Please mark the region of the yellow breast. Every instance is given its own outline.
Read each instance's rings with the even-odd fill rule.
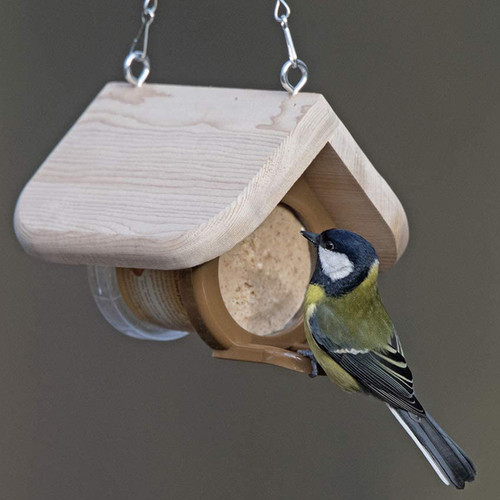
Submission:
[[[309,328],[309,320],[316,307],[314,300],[308,301],[308,298],[317,297],[321,300],[320,293],[324,295],[324,291],[318,285],[310,285],[307,290],[306,299],[304,324],[306,339],[317,361],[321,366],[331,381],[335,383],[344,390],[348,392],[360,392],[361,388],[357,381],[339,365],[324,351],[318,345],[314,339]]]

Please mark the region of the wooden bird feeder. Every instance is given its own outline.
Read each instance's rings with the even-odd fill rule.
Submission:
[[[370,163],[322,95],[306,92],[293,97],[285,92],[192,87],[150,84],[135,88],[123,83],[108,83],[35,174],[20,195],[15,214],[15,229],[20,243],[28,253],[52,262],[93,266],[93,287],[99,297],[120,303],[122,318],[172,330],[196,331],[213,350],[214,357],[272,364],[309,374],[310,362],[295,352],[306,344],[300,311],[303,297],[314,262],[306,242],[298,233],[301,226],[316,233],[334,226],[355,231],[371,241],[379,254],[382,271],[390,268],[402,254],[409,240],[406,214],[394,193]],[[113,280],[102,283],[103,272],[109,273]]]

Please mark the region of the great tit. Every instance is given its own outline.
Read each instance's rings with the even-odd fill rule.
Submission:
[[[377,284],[379,261],[375,249],[367,240],[355,233],[340,229],[331,229],[318,234],[302,230],[303,235],[317,248],[317,263],[305,296],[304,315],[305,332],[310,351],[304,352],[324,370],[329,379],[346,391],[367,393],[385,402],[394,416],[417,445],[442,481],[447,485],[451,484],[460,489],[475,478],[476,470],[472,462],[451,438],[443,431],[415,397],[412,374],[405,359],[402,347],[394,326],[380,298]]]

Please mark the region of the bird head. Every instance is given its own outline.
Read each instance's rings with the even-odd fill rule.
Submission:
[[[376,252],[372,245],[365,239],[361,236],[353,232],[341,229],[331,229],[318,234],[306,231],[300,232],[303,236],[316,246],[318,255],[316,270],[316,275],[320,274],[323,278],[327,278],[331,283],[344,282],[346,286],[351,284],[355,286],[365,279],[373,265],[378,262],[378,257]]]

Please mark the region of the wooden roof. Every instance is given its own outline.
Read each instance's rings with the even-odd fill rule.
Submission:
[[[42,165],[22,192],[16,209],[15,226],[18,238],[28,253],[50,261],[71,264],[95,264],[127,267],[173,269],[191,267],[221,255],[257,228],[302,174],[339,227],[355,230],[372,241],[380,256],[383,268],[389,268],[404,251],[408,238],[408,226],[403,208],[390,188],[369,162],[322,95],[305,92],[293,97],[282,91],[207,88],[150,84],[136,89],[124,83],[108,83]]]

